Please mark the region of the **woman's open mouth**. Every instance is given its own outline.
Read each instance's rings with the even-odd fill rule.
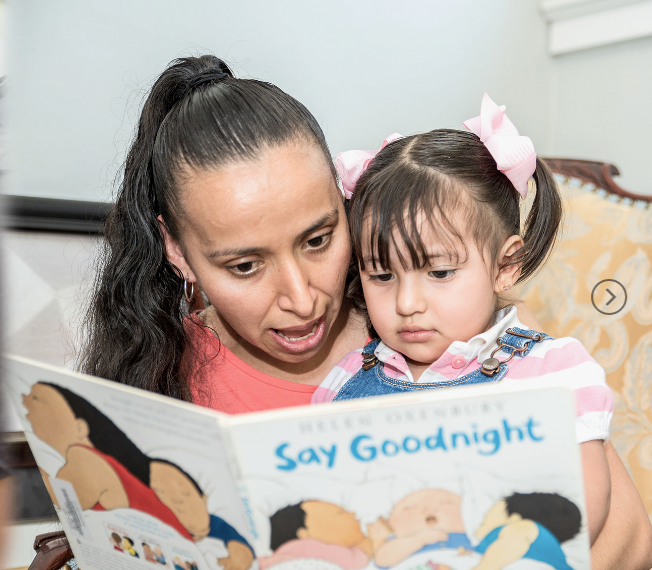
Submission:
[[[300,353],[315,348],[321,341],[325,331],[325,317],[323,316],[309,324],[294,327],[290,327],[282,329],[271,329],[272,335],[284,351],[294,353]]]

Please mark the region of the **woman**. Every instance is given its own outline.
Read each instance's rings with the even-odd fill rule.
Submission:
[[[304,106],[271,84],[234,78],[226,64],[213,56],[175,60],[155,83],[145,103],[134,142],[128,154],[117,203],[106,224],[107,251],[89,316],[90,339],[82,361],[82,371],[233,413],[308,403],[317,384],[348,351],[363,346],[368,335],[364,321],[347,300],[343,301],[350,250],[344,207],[327,144],[319,125]],[[652,536],[642,503],[611,444],[607,448],[613,488],[611,513],[593,548],[595,568],[642,568],[651,563],[648,543]],[[191,300],[196,282],[212,305],[200,315],[183,318],[182,299]]]

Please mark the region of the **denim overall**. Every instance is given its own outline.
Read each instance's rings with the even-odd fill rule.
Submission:
[[[537,342],[553,338],[535,331],[511,327],[497,340],[498,347],[494,353],[499,349],[510,355],[505,361],[497,363],[498,367],[492,375],[487,375],[482,372],[482,366],[473,372],[452,380],[432,383],[419,383],[395,379],[385,374],[384,369],[384,364],[375,357],[374,352],[381,340],[377,339],[367,344],[363,351],[363,367],[344,384],[334,399],[335,401],[420,390],[486,383],[496,383],[502,380],[508,371],[507,362],[515,355],[525,357]]]

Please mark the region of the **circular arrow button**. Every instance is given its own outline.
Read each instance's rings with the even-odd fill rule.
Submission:
[[[613,279],[606,279],[597,283],[594,287],[591,294],[591,300],[594,307],[598,312],[607,315],[613,315],[619,312],[625,307],[627,300],[627,293],[625,287],[619,282]]]

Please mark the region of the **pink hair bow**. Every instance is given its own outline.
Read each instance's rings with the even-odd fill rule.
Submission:
[[[517,129],[505,114],[506,106],[497,106],[485,92],[482,102],[480,116],[465,121],[462,125],[478,135],[496,161],[498,169],[505,174],[523,199],[527,197],[528,183],[536,168],[536,154],[530,137],[520,136]]]
[[[403,137],[402,135],[395,133],[385,139],[380,149],[376,151],[353,150],[344,152],[338,154],[334,163],[342,184],[344,196],[349,200],[352,195],[357,181],[361,175],[366,169],[371,161],[376,155],[381,150],[390,143]]]

